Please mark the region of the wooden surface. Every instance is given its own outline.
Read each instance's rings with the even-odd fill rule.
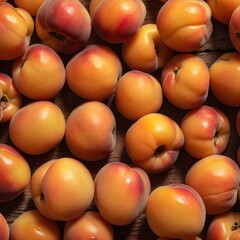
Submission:
[[[230,42],[228,35],[228,26],[223,25],[213,20],[214,31],[209,42],[196,53],[205,60],[208,66],[219,56],[226,52],[235,51]],[[97,172],[106,162],[115,161],[130,162],[124,148],[124,136],[126,131],[131,124],[131,122],[123,118],[117,111],[112,100],[105,101],[113,111],[117,120],[117,144],[114,150],[108,159],[92,163],[84,162],[91,172],[94,177]],[[149,175],[153,189],[158,186],[170,183],[182,182],[189,167],[193,164],[194,160],[181,150],[179,158],[172,168],[166,172],[159,174]],[[115,235],[115,239],[158,239],[149,228],[146,221],[144,212],[135,222],[129,225],[121,227],[114,227]],[[31,198],[29,188],[27,188],[23,194],[14,200],[10,202],[0,204],[0,210],[7,219],[9,225],[22,213],[27,210],[35,208]],[[239,142],[235,127],[235,120],[238,108],[228,107],[218,101],[210,94],[205,104],[217,106],[226,113],[229,118],[231,125],[231,135],[229,144],[224,154],[236,160],[237,149]],[[48,153],[40,156],[32,156],[24,154],[30,165],[33,173],[42,163],[53,158],[68,156],[73,157],[67,148],[63,139],[60,145]],[[84,101],[84,100],[72,93],[66,85],[58,96],[53,100],[64,112],[66,119],[71,111],[77,106]],[[178,124],[186,112],[173,106],[165,99],[159,112],[172,117]],[[145,0],[147,11],[145,23],[155,23],[156,16],[162,4],[157,0]],[[0,124],[0,143],[12,144],[8,135],[8,123]],[[0,71],[11,75],[11,71],[12,61],[0,61]],[[205,240],[205,233],[211,217],[208,216],[205,227],[200,237]],[[103,42],[93,33],[89,43],[96,42]],[[111,45],[121,57],[121,45]],[[32,38],[32,43],[39,42],[39,40],[35,33]],[[65,64],[69,61],[70,56],[61,56]],[[153,74],[159,79],[160,70]],[[84,1],[85,6],[88,7],[90,1]],[[24,98],[24,104],[29,103],[29,99]],[[239,209],[239,203],[236,204],[235,209]],[[124,71],[128,71],[123,62]],[[61,229],[65,224],[60,222]],[[89,209],[95,208],[93,203]]]

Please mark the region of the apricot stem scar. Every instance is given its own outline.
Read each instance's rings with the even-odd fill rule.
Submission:
[[[240,226],[238,221],[234,221],[232,228],[232,230],[237,230]]]
[[[20,69],[22,69],[25,63],[25,61],[23,61],[20,66]]]
[[[216,132],[214,136],[214,145],[216,145],[218,140],[219,134],[219,132]]]
[[[49,35],[56,38],[61,41],[64,41],[65,40],[65,36],[56,32],[49,32]]]
[[[164,149],[165,149],[164,145],[159,146],[156,150],[155,149],[154,155],[158,155],[162,153],[163,153]]]
[[[6,108],[9,104],[9,99],[7,95],[3,94],[1,98],[0,99],[0,107],[2,110]]]
[[[44,200],[44,198],[45,200],[44,195],[42,191],[40,195],[40,200]]]
[[[179,70],[178,67],[174,67],[174,73],[176,74],[178,71]]]

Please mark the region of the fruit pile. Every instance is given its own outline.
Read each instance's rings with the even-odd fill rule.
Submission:
[[[85,0],[37,0],[33,1],[15,0],[0,0],[0,215],[0,240],[39,239],[63,240],[86,239],[141,239],[224,240],[229,238],[240,239],[240,149],[239,145],[240,129],[240,23],[240,1],[188,0]],[[227,42],[222,50],[220,40]]]

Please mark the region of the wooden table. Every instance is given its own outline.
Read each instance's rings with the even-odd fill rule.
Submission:
[[[203,58],[208,66],[219,56],[226,52],[235,51],[229,39],[228,32],[228,26],[219,23],[213,20],[214,29],[211,38],[207,44],[199,50],[196,54]],[[84,162],[91,172],[94,177],[97,172],[106,162],[115,161],[130,162],[124,148],[124,136],[126,131],[131,124],[131,122],[123,118],[117,111],[113,102],[109,100],[106,103],[112,108],[117,120],[117,144],[114,150],[108,159],[92,163]],[[158,186],[172,183],[183,182],[186,172],[195,161],[182,150],[177,161],[171,169],[161,174],[149,175],[153,189]],[[121,227],[114,227],[116,239],[157,239],[157,236],[151,231],[146,222],[145,213],[143,213],[135,222],[129,225]],[[29,188],[27,188],[24,193],[12,201],[0,204],[0,210],[7,219],[9,225],[22,213],[27,210],[35,208],[31,196]],[[239,142],[235,127],[235,120],[238,108],[228,107],[216,100],[210,92],[207,100],[205,104],[219,107],[229,118],[231,125],[231,135],[229,144],[224,154],[236,160],[237,149]],[[24,154],[33,172],[43,163],[51,159],[66,156],[74,157],[67,148],[63,140],[57,147],[48,153],[40,156],[33,156]],[[53,100],[64,112],[66,119],[71,111],[77,106],[84,101],[84,100],[72,93],[66,85],[58,96]],[[165,99],[159,112],[172,117],[178,124],[186,112],[173,106]],[[147,11],[145,23],[155,23],[156,16],[162,4],[157,0],[145,0]],[[4,123],[0,125],[0,143],[12,144],[8,135],[8,123]],[[11,71],[12,61],[0,61],[0,71],[11,75]],[[205,240],[206,231],[211,217],[208,216],[205,227],[200,237]],[[112,46],[121,58],[121,44]],[[94,33],[89,42],[102,42]],[[35,32],[32,38],[32,43],[40,42]],[[61,56],[66,64],[71,56]],[[153,74],[159,79],[160,70]],[[85,6],[88,7],[90,1],[84,1]],[[29,99],[24,98],[24,104],[29,103]],[[237,203],[234,209],[239,209],[239,203]],[[61,230],[65,223],[59,223]],[[94,208],[93,203],[89,209]],[[128,70],[124,65],[124,71]]]

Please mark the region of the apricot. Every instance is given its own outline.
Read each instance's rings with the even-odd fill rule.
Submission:
[[[9,124],[9,135],[11,140],[15,146],[23,152],[29,154],[35,155],[42,154],[46,153],[56,147],[62,140],[64,136],[66,123],[65,122],[65,117],[61,109],[54,103],[50,101],[46,101],[42,100],[29,103],[16,112],[12,118]]]
[[[23,103],[23,99],[22,95],[18,90],[15,85],[11,76],[7,74],[3,73],[0,73],[0,123],[9,122],[15,113],[22,107]]]
[[[147,114],[140,118],[131,125],[127,131],[125,137],[125,148],[128,155],[132,161],[135,165],[142,168],[148,173],[157,173],[162,172],[167,170],[174,164],[178,157],[180,151],[183,146],[184,142],[184,136],[178,124],[174,120],[167,116],[163,114],[159,113],[151,113]]]
[[[209,69],[210,75],[210,89],[214,96],[222,103],[228,106],[235,107],[240,107],[240,53],[234,52],[231,52],[223,54],[212,63]]]
[[[30,15],[34,17],[35,16],[36,16],[38,10],[42,4],[45,0],[34,0],[34,2],[30,2],[27,0],[14,0],[14,3],[20,8],[24,9],[28,12],[29,12]]]
[[[0,213],[0,230],[1,234],[0,236],[0,240],[9,240],[9,228],[8,223],[6,219],[3,214]]]
[[[231,16],[236,8],[240,5],[240,1],[238,0],[227,0],[229,1],[221,0],[208,0],[206,1],[209,6],[210,6],[213,18],[221,23],[228,25],[230,21],[231,17]]]
[[[225,212],[231,209],[237,200],[238,189],[240,181],[240,172],[239,167],[235,161],[229,157],[224,155],[214,154],[199,160],[191,166],[186,175],[185,179],[185,183],[195,189],[199,193],[203,200],[206,207],[206,211],[208,215],[220,214]]]
[[[121,162],[110,162],[103,166],[98,172],[94,180],[95,188],[94,202],[100,213],[108,222],[112,224],[121,226],[129,224],[136,220],[144,211],[147,200],[150,193],[151,186],[149,178],[147,174],[141,169],[133,167]]]
[[[30,182],[31,174],[31,170],[29,165],[27,161],[23,155],[16,149],[10,145],[6,144],[0,144],[0,169],[1,173],[0,184],[0,202],[6,202],[10,201],[14,199],[24,192],[28,186]]]
[[[238,110],[236,117],[236,128],[239,139],[240,137],[240,110]],[[240,143],[238,148],[237,155],[237,160],[240,165]]]
[[[222,154],[228,145],[230,137],[230,122],[227,116],[223,111],[218,108],[206,105],[202,105],[199,107],[191,110],[186,113],[182,119],[181,124],[181,129],[183,133],[185,138],[184,147],[185,151],[191,156],[198,159],[214,154]]]
[[[93,28],[100,38],[109,43],[122,43],[128,41],[139,29],[143,23],[145,19],[146,13],[146,7],[142,0],[90,0],[89,11],[91,17]]]
[[[179,184],[170,184],[163,186],[156,187],[151,193],[148,199],[146,207],[146,215],[147,221],[149,226],[156,235],[160,237],[160,239],[164,238],[175,239],[192,239],[199,235],[203,229],[206,219],[206,211],[204,203],[198,192],[191,187],[181,183]]]
[[[162,88],[164,95],[168,100],[171,103],[175,106],[182,109],[192,109],[201,106],[206,100],[208,96],[209,86],[209,82],[210,76],[207,64],[206,64],[202,58],[196,55],[192,54],[183,54],[178,54],[169,59],[162,69],[161,76],[161,80]]]
[[[50,160],[39,166],[32,176],[30,184],[30,188],[33,201],[36,207],[42,215],[53,220],[68,221],[81,216],[85,212],[92,202],[94,194],[94,186],[93,179],[89,170],[83,163],[75,159],[67,157],[62,157],[64,158]]]
[[[91,19],[88,10],[82,2],[78,0],[65,1],[59,0],[50,0],[46,1],[43,1],[37,12],[35,20],[36,32],[37,35],[43,44],[44,44],[55,50],[56,52],[68,55],[76,54],[79,51],[85,47],[91,35],[92,29]]]
[[[240,52],[240,42],[239,35],[240,27],[239,23],[240,19],[240,6],[238,6],[233,12],[231,16],[230,21],[228,25],[229,29],[229,37],[231,42],[233,46],[237,52]]]
[[[47,46],[42,44],[33,44],[28,47],[23,55],[14,61],[12,69],[13,81],[17,89],[25,96],[31,99],[36,100],[49,100],[54,98],[62,89],[65,83],[65,67],[60,57],[54,50]]]
[[[231,240],[238,239],[240,238],[240,228],[239,230],[240,224],[240,212],[238,211],[227,211],[227,212],[220,214],[218,214],[211,220],[209,225],[207,229],[207,240],[216,240],[214,239],[223,240],[227,239]]]
[[[60,240],[60,230],[56,222],[47,218],[39,213],[37,210],[33,209],[34,210],[28,210],[19,215],[13,222],[11,225],[10,230],[10,240],[29,239],[39,240],[43,239],[52,240]]]
[[[109,156],[115,147],[116,143],[116,134],[115,130],[116,124],[115,116],[109,107],[103,103],[98,101],[87,101],[74,109],[67,118],[65,135],[65,139],[67,146],[72,153],[77,157],[84,160],[90,161],[94,161],[101,160]]]
[[[168,47],[162,42],[161,37],[157,29],[157,25],[153,23],[149,23],[141,26],[140,28],[129,41],[123,43],[122,49],[122,53],[123,59],[126,64],[130,69],[134,70],[138,70],[149,73],[152,73],[159,69],[162,69],[165,64],[173,55],[173,50]],[[142,50],[145,49],[145,51]]]
[[[156,24],[160,35],[163,42],[170,48],[176,51],[181,52],[189,52],[196,51],[207,43],[212,34],[213,28],[211,18],[211,10],[209,6],[205,1],[201,0],[168,0],[160,9],[157,16],[156,20]]]
[[[0,21],[1,23],[0,30],[2,34],[0,40],[0,60],[12,60],[22,55],[30,44],[31,39],[33,32],[34,21],[29,13],[23,9],[20,9],[7,2],[1,2],[0,9]]]
[[[163,99],[162,87],[156,78],[150,74],[137,70],[132,70],[125,73],[118,81],[116,86],[115,99],[115,103],[117,108],[121,115],[130,120],[134,121],[147,114],[150,113],[158,112],[162,105]]]
[[[113,95],[117,82],[119,78],[122,74],[122,65],[120,59],[112,49],[104,45],[100,44],[90,44],[85,48],[77,54],[67,63],[66,70],[66,81],[71,90],[76,94],[81,97],[88,100],[92,100],[101,101],[105,100]]]
[[[81,239],[97,239],[112,240],[114,239],[114,235],[113,226],[103,218],[99,212],[90,210],[88,211],[87,211],[81,216],[75,219],[66,222],[63,235],[64,240]]]

